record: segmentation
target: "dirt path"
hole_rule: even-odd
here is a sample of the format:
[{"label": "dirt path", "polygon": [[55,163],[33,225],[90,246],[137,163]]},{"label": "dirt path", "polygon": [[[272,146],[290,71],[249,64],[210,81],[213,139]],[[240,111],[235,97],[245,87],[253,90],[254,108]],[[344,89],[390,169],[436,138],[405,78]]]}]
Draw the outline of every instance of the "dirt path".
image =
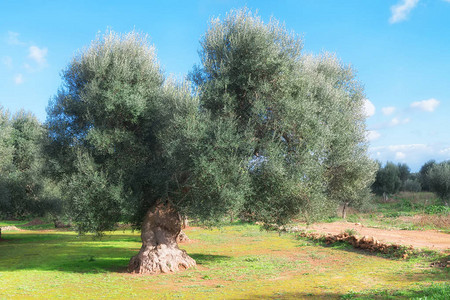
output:
[{"label": "dirt path", "polygon": [[423,248],[425,247],[434,250],[450,250],[450,234],[443,233],[432,230],[421,231],[415,230],[390,230],[366,227],[358,223],[338,222],[332,223],[320,223],[311,225],[308,227],[304,226],[302,227],[308,230],[313,230],[322,233],[338,234],[343,232],[348,229],[356,230],[358,236],[372,236],[381,242],[400,244],[407,246],[411,245],[416,248]]}]

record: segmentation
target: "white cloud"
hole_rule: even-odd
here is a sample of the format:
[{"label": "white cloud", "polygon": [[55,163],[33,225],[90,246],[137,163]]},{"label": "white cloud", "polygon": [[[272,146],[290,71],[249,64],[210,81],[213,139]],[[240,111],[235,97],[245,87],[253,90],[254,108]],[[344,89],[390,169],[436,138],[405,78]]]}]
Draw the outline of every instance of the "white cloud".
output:
[{"label": "white cloud", "polygon": [[407,156],[402,152],[399,151],[395,153],[395,159],[400,160],[402,160]]},{"label": "white cloud", "polygon": [[28,57],[35,61],[38,65],[43,66],[46,64],[46,57],[48,50],[47,48],[40,48],[36,46],[30,46],[29,49],[29,55]]},{"label": "white cloud", "polygon": [[400,22],[406,20],[408,16],[414,7],[418,4],[419,0],[400,0],[402,1],[397,4],[391,7],[391,14],[392,12],[391,19],[390,17],[389,21],[391,24]]},{"label": "white cloud", "polygon": [[14,81],[16,85],[19,85],[23,83],[24,79],[23,80],[23,76],[22,74],[18,74],[14,77]]},{"label": "white cloud", "polygon": [[375,107],[371,101],[367,99],[364,99],[364,109],[365,115],[366,117],[370,117],[374,115],[376,110]]},{"label": "white cloud", "polygon": [[396,117],[394,117],[389,123],[388,125],[391,127],[396,126],[400,124],[405,124],[410,122],[410,119],[408,118],[406,118],[402,120],[400,120]]},{"label": "white cloud", "polygon": [[446,141],[445,143],[425,144],[413,144],[391,145],[385,146],[369,147],[369,151],[370,155],[373,159],[377,159],[383,162],[392,161],[404,162],[408,164],[413,171],[418,171],[423,164],[430,159],[434,159],[437,161],[450,160],[450,144]]},{"label": "white cloud", "polygon": [[[450,147],[442,149],[438,152],[441,154],[446,155],[450,155]],[[450,2],[450,0],[447,1]]]},{"label": "white cloud", "polygon": [[25,43],[20,41],[19,38],[20,33],[9,31],[8,32],[6,40],[7,44],[12,45],[25,45]]},{"label": "white cloud", "polygon": [[391,145],[386,148],[390,150],[391,151],[408,151],[419,150],[423,150],[430,149],[428,148],[430,147],[425,144],[406,144],[404,145]]},{"label": "white cloud", "polygon": [[431,99],[413,102],[410,106],[413,108],[416,108],[422,110],[422,111],[433,112],[437,107],[440,103],[441,102],[433,98],[431,98]]},{"label": "white cloud", "polygon": [[380,133],[374,130],[368,130],[366,136],[367,134],[367,138],[370,142],[371,141],[378,139],[381,135]]},{"label": "white cloud", "polygon": [[399,124],[400,122],[397,118],[393,118],[390,122],[391,127],[392,126],[395,126]]},{"label": "white cloud", "polygon": [[385,115],[390,115],[394,113],[396,109],[396,108],[392,106],[390,107],[383,107],[382,109],[382,113]]},{"label": "white cloud", "polygon": [[12,58],[8,56],[4,56],[3,58],[2,56],[2,63],[8,68],[12,68],[13,64]]}]

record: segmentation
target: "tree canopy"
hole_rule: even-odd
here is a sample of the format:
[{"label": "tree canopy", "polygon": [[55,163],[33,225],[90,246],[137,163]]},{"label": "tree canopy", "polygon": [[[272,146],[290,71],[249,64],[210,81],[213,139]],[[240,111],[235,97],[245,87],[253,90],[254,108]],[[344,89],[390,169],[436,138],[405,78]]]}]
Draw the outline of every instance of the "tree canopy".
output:
[{"label": "tree canopy", "polygon": [[427,180],[431,190],[440,198],[444,205],[448,206],[450,202],[450,161],[445,161],[438,164],[434,164],[429,170],[427,174],[428,179]]},{"label": "tree canopy", "polygon": [[301,213],[313,216],[323,213],[325,209],[335,208],[336,202],[355,200],[368,193],[367,187],[372,183],[375,165],[367,156],[363,106],[364,94],[350,67],[344,66],[331,54],[313,56],[301,54],[302,41],[295,33],[289,32],[274,19],[266,25],[259,17],[244,9],[231,12],[224,20],[214,19],[202,40],[200,54],[202,65],[196,67],[190,76],[198,89],[201,107],[217,122],[226,122],[234,127],[235,143],[241,143],[241,168],[249,170],[241,176],[250,184],[242,202],[249,213],[256,218],[269,222],[282,223]]},{"label": "tree canopy", "polygon": [[400,176],[399,166],[391,162],[387,162],[385,166],[380,168],[376,174],[376,178],[373,184],[372,188],[375,193],[379,195],[383,195],[386,201],[388,196],[396,193],[400,190],[402,183]]},{"label": "tree canopy", "polygon": [[124,35],[108,32],[103,36],[99,36],[88,49],[79,53],[63,73],[64,84],[49,106],[47,124],[51,141],[48,154],[54,160],[53,175],[62,178],[67,189],[66,197],[81,232],[92,231],[99,232],[114,228],[114,224],[119,221],[133,222],[139,226],[146,211],[159,200],[167,197],[169,184],[172,176],[161,136],[176,113],[195,108],[196,104],[185,87],[176,85],[172,82],[165,79],[156,60],[154,49],[148,45],[147,38],[134,32]]},{"label": "tree canopy", "polygon": [[423,191],[429,191],[431,190],[429,181],[428,180],[428,173],[432,167],[436,165],[436,161],[434,160],[430,160],[425,163],[422,166],[419,172],[419,180]]},{"label": "tree canopy", "polygon": [[44,127],[41,124],[32,114],[20,111],[11,117],[8,112],[4,110],[0,106],[0,211],[3,216],[18,218],[22,218],[35,215],[43,215],[54,209],[46,195],[46,180],[42,177],[42,172],[44,165],[42,149],[45,133]]}]

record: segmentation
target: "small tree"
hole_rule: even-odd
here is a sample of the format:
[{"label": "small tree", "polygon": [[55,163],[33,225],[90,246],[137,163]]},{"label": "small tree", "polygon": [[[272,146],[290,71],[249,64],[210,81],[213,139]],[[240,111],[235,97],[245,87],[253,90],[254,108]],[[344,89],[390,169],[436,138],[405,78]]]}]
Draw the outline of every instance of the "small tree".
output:
[{"label": "small tree", "polygon": [[445,161],[438,164],[436,164],[429,170],[428,175],[428,179],[429,185],[432,191],[441,199],[443,204],[447,206],[449,205],[450,195],[450,161]]},{"label": "small tree", "polygon": [[436,161],[434,160],[429,160],[422,166],[419,172],[419,178],[418,178],[421,185],[423,191],[429,191],[431,190],[429,180],[428,182],[429,176],[428,178],[428,173],[433,166],[436,165]]},{"label": "small tree", "polygon": [[405,183],[408,179],[410,176],[410,170],[409,166],[405,163],[398,163],[397,168],[398,166],[399,178],[401,182],[401,186],[400,189],[403,190],[404,188]]},{"label": "small tree", "polygon": [[0,106],[0,217],[5,217],[10,212],[10,208],[9,181],[9,175],[14,169],[13,161],[13,157],[14,147],[11,138],[11,132],[12,130],[10,121],[10,117],[9,113]]},{"label": "small tree", "polygon": [[2,208],[2,212],[10,217],[21,218],[32,215],[44,215],[48,208],[43,192],[44,180],[42,176],[43,157],[42,154],[42,143],[45,132],[44,128],[36,118],[31,114],[20,111],[11,118],[6,114],[2,113],[2,133],[0,137],[0,151],[2,155],[0,170],[0,183],[1,195],[0,205]]},{"label": "small tree", "polygon": [[404,191],[413,192],[420,192],[421,190],[421,186],[420,182],[416,179],[407,179],[403,185],[403,189]]},{"label": "small tree", "polygon": [[385,166],[380,168],[376,174],[375,181],[373,184],[372,188],[375,193],[383,196],[383,200],[387,202],[389,195],[392,195],[396,193],[400,190],[401,184],[400,175],[399,171],[398,166],[391,162],[387,162]]}]

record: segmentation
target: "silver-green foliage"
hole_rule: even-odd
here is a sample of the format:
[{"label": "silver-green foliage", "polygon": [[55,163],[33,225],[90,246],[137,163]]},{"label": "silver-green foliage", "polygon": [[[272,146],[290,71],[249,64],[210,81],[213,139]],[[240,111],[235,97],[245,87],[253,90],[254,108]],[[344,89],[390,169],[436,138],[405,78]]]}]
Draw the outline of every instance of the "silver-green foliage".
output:
[{"label": "silver-green foliage", "polygon": [[7,206],[9,206],[9,201],[8,176],[10,172],[14,170],[13,159],[13,155],[14,149],[13,144],[11,138],[11,134],[12,128],[10,122],[10,117],[9,112],[4,109],[0,105],[0,206],[2,211],[5,211]]},{"label": "silver-green foliage", "polygon": [[80,232],[93,231],[99,232],[113,228],[117,221],[130,221],[138,225],[148,208],[160,200],[167,199],[173,187],[174,170],[178,167],[168,160],[168,149],[177,142],[165,138],[179,138],[170,134],[169,125],[178,122],[184,123],[196,109],[196,104],[185,85],[177,85],[173,81],[165,79],[157,62],[153,47],[149,46],[146,37],[134,32],[123,35],[109,32],[93,41],[90,47],[78,53],[63,74],[64,85],[49,106],[47,124],[51,141],[48,148],[49,159],[53,160],[52,175],[65,185],[64,197],[69,204],[71,212]]},{"label": "silver-green foliage", "polygon": [[449,206],[450,196],[450,161],[444,161],[431,167],[427,175],[429,185],[431,189],[442,201],[445,205]]},{"label": "silver-green foliage", "polygon": [[368,193],[368,187],[373,179],[374,163],[367,157],[363,105],[364,94],[351,69],[344,66],[332,55],[326,54],[319,56],[301,55],[302,42],[296,34],[289,32],[274,19],[267,24],[245,9],[231,12],[224,20],[213,19],[201,42],[202,49],[200,53],[202,65],[194,69],[191,76],[199,90],[201,107],[211,114],[211,118],[217,122],[228,122],[235,127],[235,139],[245,151],[241,152],[241,165],[248,168],[246,175],[251,183],[243,205],[249,215],[262,220],[282,223],[301,213],[313,216],[320,214],[342,201],[356,202]]},{"label": "silver-green foliage", "polygon": [[42,125],[32,114],[21,111],[10,117],[8,112],[1,110],[0,111],[0,207],[1,211],[4,216],[19,218],[32,215],[42,215],[51,209],[50,204],[44,193],[45,181],[42,175],[44,163],[42,152],[42,145],[45,131]]},{"label": "silver-green foliage", "polygon": [[380,166],[376,174],[376,178],[373,184],[372,188],[375,193],[379,195],[384,195],[386,198],[388,195],[392,195],[396,193],[400,190],[402,183],[400,177],[400,173],[398,165],[388,161],[384,167]]}]

